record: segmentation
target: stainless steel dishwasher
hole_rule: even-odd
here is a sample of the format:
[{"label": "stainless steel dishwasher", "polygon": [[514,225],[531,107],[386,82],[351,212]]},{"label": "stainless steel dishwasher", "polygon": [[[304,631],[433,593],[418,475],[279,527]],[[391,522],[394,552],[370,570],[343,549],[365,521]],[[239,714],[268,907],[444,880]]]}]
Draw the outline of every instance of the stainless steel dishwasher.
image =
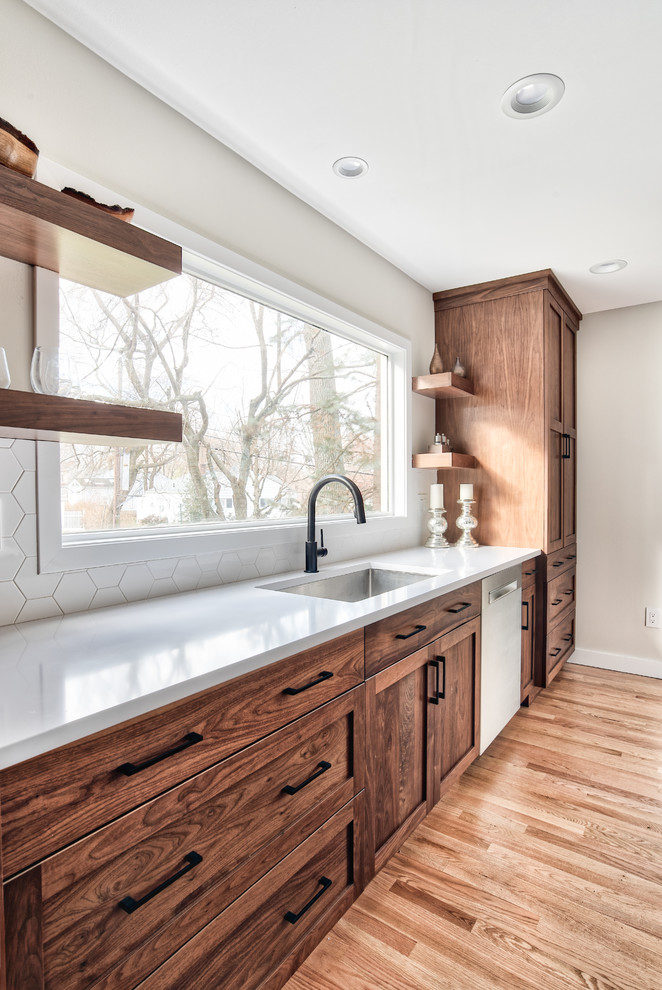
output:
[{"label": "stainless steel dishwasher", "polygon": [[480,754],[484,751],[517,711],[520,704],[521,656],[521,566],[517,565],[482,580],[481,669],[481,687]]}]

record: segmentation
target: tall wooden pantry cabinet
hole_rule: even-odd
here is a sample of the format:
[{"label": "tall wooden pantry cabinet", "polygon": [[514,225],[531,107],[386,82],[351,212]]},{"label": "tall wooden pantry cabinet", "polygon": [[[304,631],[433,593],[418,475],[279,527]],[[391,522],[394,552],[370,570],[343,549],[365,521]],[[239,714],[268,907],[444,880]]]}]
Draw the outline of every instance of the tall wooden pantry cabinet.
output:
[{"label": "tall wooden pantry cabinet", "polygon": [[[456,402],[437,400],[436,428],[450,437],[455,450],[475,456],[476,469],[454,471],[454,484],[473,482],[478,526],[474,534],[481,544],[538,547],[544,552],[538,560],[533,594],[524,599],[522,624],[528,634],[534,629],[534,685],[544,687],[553,679],[574,646],[576,534],[576,337],[581,315],[550,269],[510,278],[439,292],[434,295],[436,340],[447,368],[459,354],[476,393]],[[454,513],[449,511],[449,539],[461,534],[453,532]]]}]

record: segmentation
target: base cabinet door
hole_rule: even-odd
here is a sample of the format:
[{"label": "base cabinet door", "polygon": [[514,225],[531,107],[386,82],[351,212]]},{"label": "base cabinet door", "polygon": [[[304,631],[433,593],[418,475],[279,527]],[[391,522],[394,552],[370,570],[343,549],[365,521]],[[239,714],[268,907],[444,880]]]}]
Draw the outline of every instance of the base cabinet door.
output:
[{"label": "base cabinet door", "polygon": [[473,619],[391,666],[366,681],[366,875],[369,880],[385,863],[451,784],[477,756],[479,739],[480,619]]},{"label": "base cabinet door", "polygon": [[435,691],[437,680],[435,665],[430,662],[430,647],[425,647],[385,669],[366,681],[366,797],[367,801],[366,868],[368,880],[377,872],[431,807],[432,775],[432,747],[434,740],[433,706],[438,704]]},{"label": "base cabinet door", "polygon": [[480,620],[473,620],[442,637],[429,647],[429,663],[438,665],[439,673],[438,705],[435,716],[435,732],[437,739],[434,748],[435,755],[433,803],[437,802],[445,791],[473,760],[478,754],[479,739],[480,687]]}]

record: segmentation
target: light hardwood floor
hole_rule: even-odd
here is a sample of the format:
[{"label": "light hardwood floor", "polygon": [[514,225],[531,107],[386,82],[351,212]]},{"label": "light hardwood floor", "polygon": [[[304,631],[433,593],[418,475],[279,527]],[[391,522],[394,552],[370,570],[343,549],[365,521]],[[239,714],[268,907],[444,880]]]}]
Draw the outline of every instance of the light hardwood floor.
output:
[{"label": "light hardwood floor", "polygon": [[286,985],[286,990],[578,990],[662,990],[662,681],[567,664],[550,687],[540,694],[530,709],[523,709],[442,800]]}]

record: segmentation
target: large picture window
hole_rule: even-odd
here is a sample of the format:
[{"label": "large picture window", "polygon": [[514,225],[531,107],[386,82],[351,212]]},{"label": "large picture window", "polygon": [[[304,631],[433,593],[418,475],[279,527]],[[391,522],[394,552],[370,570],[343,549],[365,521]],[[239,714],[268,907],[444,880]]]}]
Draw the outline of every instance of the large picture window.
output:
[{"label": "large picture window", "polygon": [[[105,534],[132,537],[166,531],[268,525],[304,516],[309,488],[324,474],[341,473],[355,480],[364,495],[367,512],[384,513],[393,509],[389,504],[389,352],[366,334],[332,331],[191,273],[124,300],[62,280],[60,287],[59,341],[77,369],[82,397],[182,412],[185,442],[124,448],[60,445],[61,518],[63,543]],[[333,485],[322,490],[317,513],[335,516],[354,511],[345,486]]]}]

